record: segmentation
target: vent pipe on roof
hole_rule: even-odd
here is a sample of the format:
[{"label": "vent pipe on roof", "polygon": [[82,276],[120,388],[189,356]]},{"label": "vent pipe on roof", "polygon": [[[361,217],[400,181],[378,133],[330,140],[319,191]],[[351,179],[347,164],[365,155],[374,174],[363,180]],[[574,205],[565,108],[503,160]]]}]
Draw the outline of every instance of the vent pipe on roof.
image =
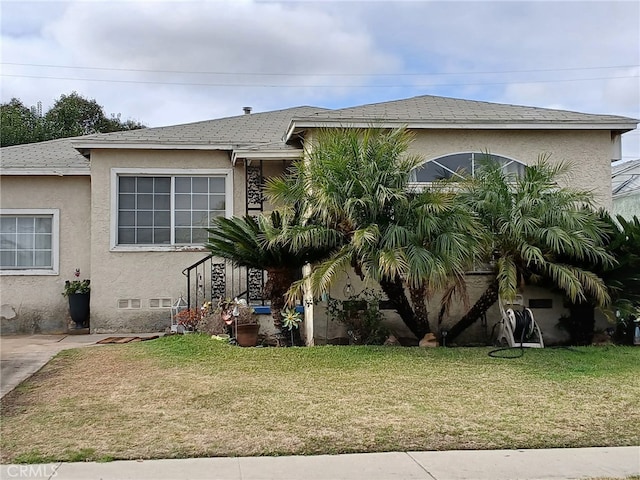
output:
[{"label": "vent pipe on roof", "polygon": [[245,115],[247,115],[251,113],[252,109],[252,107],[243,107],[243,111]]}]

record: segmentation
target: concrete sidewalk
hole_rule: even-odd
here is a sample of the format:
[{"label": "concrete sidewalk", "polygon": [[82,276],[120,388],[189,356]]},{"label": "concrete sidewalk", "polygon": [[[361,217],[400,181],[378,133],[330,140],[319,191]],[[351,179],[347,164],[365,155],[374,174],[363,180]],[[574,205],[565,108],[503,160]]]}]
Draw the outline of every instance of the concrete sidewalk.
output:
[{"label": "concrete sidewalk", "polygon": [[1,479],[17,478],[35,480],[45,479],[66,480],[285,480],[464,480],[522,480],[610,478],[623,478],[640,474],[640,447],[618,447],[612,448],[470,451],[420,452],[399,452],[337,455],[274,457],[203,458],[172,460],[133,461],[117,461],[106,463],[66,463],[31,465],[1,465]]}]

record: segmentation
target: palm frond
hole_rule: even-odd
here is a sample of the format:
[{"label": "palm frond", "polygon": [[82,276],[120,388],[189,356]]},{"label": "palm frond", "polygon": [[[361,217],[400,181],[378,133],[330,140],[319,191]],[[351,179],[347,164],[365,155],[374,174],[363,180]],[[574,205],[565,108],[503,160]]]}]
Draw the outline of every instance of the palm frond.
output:
[{"label": "palm frond", "polygon": [[517,266],[511,257],[503,257],[498,259],[496,264],[497,268],[497,273],[496,277],[499,285],[499,293],[502,298],[506,300],[513,300],[518,292],[519,282],[519,274]]}]

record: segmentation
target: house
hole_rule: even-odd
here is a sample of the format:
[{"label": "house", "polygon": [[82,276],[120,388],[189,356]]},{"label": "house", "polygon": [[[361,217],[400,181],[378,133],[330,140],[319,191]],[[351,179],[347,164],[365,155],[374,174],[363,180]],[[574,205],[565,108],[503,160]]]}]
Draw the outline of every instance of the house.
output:
[{"label": "house", "polygon": [[640,159],[636,159],[628,162],[615,162],[612,167],[613,214],[620,215],[627,219],[630,219],[635,216],[640,217]]},{"label": "house", "polygon": [[[412,149],[423,156],[426,164],[416,171],[414,182],[427,182],[438,176],[451,176],[461,166],[472,172],[478,156],[488,151],[508,169],[518,170],[536,161],[541,152],[576,165],[572,185],[593,190],[600,205],[612,209],[611,162],[620,158],[622,134],[636,128],[638,120],[610,115],[601,115],[428,96],[334,110],[311,107],[299,107],[263,113],[254,113],[188,124],[72,138],[1,148],[1,305],[1,333],[62,332],[68,328],[67,304],[61,294],[64,283],[79,268],[82,278],[91,278],[91,332],[123,332],[162,331],[169,325],[171,304],[181,297],[205,292],[237,295],[245,285],[262,281],[262,272],[235,273],[222,263],[196,265],[207,255],[202,246],[209,217],[217,215],[244,215],[271,209],[261,196],[262,178],[282,173],[294,158],[298,158],[316,129],[336,127],[395,127],[405,125],[416,133]],[[308,307],[305,313],[308,341],[328,335],[327,320],[321,305]],[[183,272],[190,275],[191,290],[187,291]]]}]

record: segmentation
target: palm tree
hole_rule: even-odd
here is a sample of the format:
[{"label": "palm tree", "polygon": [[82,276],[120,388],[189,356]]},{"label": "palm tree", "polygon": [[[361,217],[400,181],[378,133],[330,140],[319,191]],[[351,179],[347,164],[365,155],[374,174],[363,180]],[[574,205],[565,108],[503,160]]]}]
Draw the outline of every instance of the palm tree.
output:
[{"label": "palm tree", "polygon": [[267,271],[267,279],[264,290],[265,297],[269,299],[274,326],[280,333],[282,329],[282,311],[285,306],[285,294],[300,274],[300,269],[306,264],[326,257],[333,247],[329,242],[317,248],[313,247],[298,248],[294,251],[288,246],[273,240],[285,226],[292,226],[300,220],[298,215],[283,215],[277,210],[268,215],[224,218],[219,216],[213,220],[212,227],[208,229],[209,237],[206,248],[215,256],[227,259],[235,265]]},{"label": "palm tree", "polygon": [[[294,163],[289,175],[267,181],[266,192],[271,201],[287,204],[299,204],[306,217],[305,225],[283,230],[283,236],[293,250],[306,246],[317,246],[330,239],[339,247],[328,259],[313,265],[307,284],[316,298],[326,291],[339,274],[352,267],[363,280],[377,282],[409,329],[419,338],[431,331],[425,301],[427,294],[449,283],[452,277],[461,276],[474,257],[477,228],[472,214],[454,201],[454,193],[445,189],[412,191],[408,183],[410,171],[421,164],[421,158],[406,154],[413,137],[406,129],[385,130],[344,128],[320,131],[306,158]],[[290,293],[297,294],[303,287],[304,281],[298,281]],[[411,302],[405,293],[408,286]]]},{"label": "palm tree", "polygon": [[512,301],[522,283],[546,280],[563,292],[573,302],[578,303],[592,297],[599,306],[609,302],[609,294],[603,281],[588,269],[577,266],[576,261],[591,264],[612,265],[613,259],[602,246],[607,228],[592,208],[590,192],[559,186],[558,181],[569,172],[569,165],[562,163],[551,165],[543,155],[535,165],[527,167],[523,176],[519,178],[506,174],[497,164],[485,164],[473,179],[463,184],[461,198],[478,213],[490,235],[495,277],[486,290],[471,308],[448,332],[448,340],[452,341],[479,318],[500,298]]}]

